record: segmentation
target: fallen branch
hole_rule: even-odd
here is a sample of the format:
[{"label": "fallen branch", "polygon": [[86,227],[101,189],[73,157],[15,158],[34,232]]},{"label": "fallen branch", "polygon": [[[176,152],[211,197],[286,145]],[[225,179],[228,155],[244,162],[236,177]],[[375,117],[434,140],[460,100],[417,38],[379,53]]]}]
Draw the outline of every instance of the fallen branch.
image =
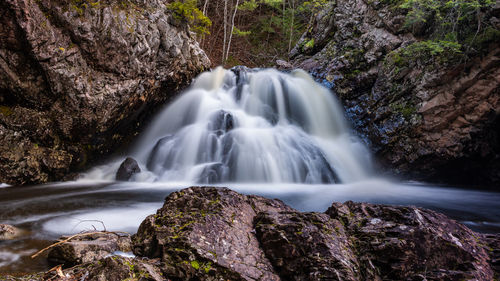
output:
[{"label": "fallen branch", "polygon": [[93,232],[79,233],[71,236],[63,240],[50,245],[44,248],[31,256],[32,259],[36,258],[38,256],[47,250],[52,248],[58,245],[68,242],[73,239],[77,237],[86,236],[96,234],[113,234],[119,236],[119,234],[128,234],[130,233],[122,232],[116,232],[100,231],[96,231],[98,232]]}]

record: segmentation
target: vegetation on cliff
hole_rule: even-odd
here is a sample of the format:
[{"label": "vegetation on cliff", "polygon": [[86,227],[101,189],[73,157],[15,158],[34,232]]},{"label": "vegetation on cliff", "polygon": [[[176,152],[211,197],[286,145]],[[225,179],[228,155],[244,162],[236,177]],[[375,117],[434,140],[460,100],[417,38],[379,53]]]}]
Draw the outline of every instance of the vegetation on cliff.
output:
[{"label": "vegetation on cliff", "polygon": [[[307,69],[326,85],[333,88],[343,101],[349,115],[355,126],[375,151],[380,162],[394,172],[415,178],[461,183],[482,183],[493,184],[500,181],[500,148],[497,143],[500,106],[498,95],[500,85],[497,78],[499,74],[500,30],[500,8],[497,3],[486,0],[392,0],[338,0],[327,5],[291,52],[293,66]],[[314,46],[309,46],[309,42],[314,42]]]}]

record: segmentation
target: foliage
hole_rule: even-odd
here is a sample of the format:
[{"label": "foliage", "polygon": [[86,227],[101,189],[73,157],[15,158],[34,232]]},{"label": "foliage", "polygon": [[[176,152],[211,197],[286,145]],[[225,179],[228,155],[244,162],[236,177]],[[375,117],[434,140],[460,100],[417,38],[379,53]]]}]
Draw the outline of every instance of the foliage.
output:
[{"label": "foliage", "polygon": [[328,2],[328,0],[312,0],[310,1],[306,1],[301,4],[298,8],[299,11],[301,12],[310,13],[313,15],[317,14],[321,9],[323,9]]},{"label": "foliage", "polygon": [[416,63],[418,62],[425,64],[433,62],[437,59],[441,62],[451,61],[457,58],[459,58],[462,53],[461,48],[462,46],[457,42],[441,40],[426,40],[424,41],[416,42],[392,52],[387,55],[386,62],[393,66],[400,67],[409,66],[412,62]]},{"label": "foliage", "polygon": [[305,43],[303,47],[305,48],[303,49],[312,49],[314,46],[314,38],[311,39]]},{"label": "foliage", "polygon": [[414,32],[419,33],[428,33],[436,37],[443,38],[447,36],[458,40],[463,39],[465,34],[471,27],[475,28],[476,26],[481,24],[481,17],[480,13],[481,9],[492,6],[495,2],[491,0],[404,0],[399,7],[408,11],[406,16],[405,27]]},{"label": "foliage", "polygon": [[243,3],[238,6],[238,10],[243,11],[253,11],[258,7],[258,3],[254,0],[250,0]]},{"label": "foliage", "polygon": [[481,10],[489,7],[493,4],[493,0],[404,0],[398,7],[407,10],[404,28],[417,36],[426,38],[425,40],[419,41],[389,53],[386,58],[386,65],[395,66],[397,71],[401,67],[407,66],[411,64],[426,65],[436,62],[441,63],[454,63],[465,60],[472,54],[480,52],[488,44],[500,38],[500,31],[483,21],[483,14]]},{"label": "foliage", "polygon": [[253,32],[249,31],[243,31],[236,27],[234,27],[233,34],[239,36],[247,36],[251,34]]},{"label": "foliage", "polygon": [[[277,59],[288,60],[288,54],[306,30],[308,25],[329,0],[204,0],[199,0],[198,7],[214,22],[210,28],[211,34],[203,38],[201,45],[205,50],[213,63],[220,63],[225,56],[224,65],[229,67],[239,62],[246,65],[263,67],[273,65]],[[223,54],[224,44],[228,46],[228,37],[226,32],[232,32],[229,54]],[[228,12],[223,12],[226,6]],[[231,57],[239,59],[228,59]]]},{"label": "foliage", "polygon": [[185,0],[182,2],[177,1],[167,4],[167,8],[172,12],[174,17],[178,20],[183,20],[187,21],[193,31],[200,35],[205,34],[210,34],[209,28],[212,24],[211,20],[200,11],[197,7],[197,0]]}]

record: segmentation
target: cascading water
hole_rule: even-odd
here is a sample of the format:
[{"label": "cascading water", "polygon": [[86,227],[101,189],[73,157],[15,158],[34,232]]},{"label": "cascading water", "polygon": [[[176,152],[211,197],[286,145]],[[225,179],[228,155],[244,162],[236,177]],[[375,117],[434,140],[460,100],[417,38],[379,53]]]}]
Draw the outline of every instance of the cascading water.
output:
[{"label": "cascading water", "polygon": [[[357,138],[351,135],[343,114],[343,110],[330,91],[315,82],[306,72],[300,70],[284,73],[271,69],[255,70],[239,67],[229,70],[219,67],[212,71],[201,74],[189,89],[174,102],[165,108],[139,140],[131,154],[138,162],[142,171],[131,179],[137,181],[180,181],[198,183],[240,182],[325,183],[348,182],[364,179],[370,174],[370,154]],[[107,166],[101,166],[88,173],[85,178],[113,180],[122,159]]]}]

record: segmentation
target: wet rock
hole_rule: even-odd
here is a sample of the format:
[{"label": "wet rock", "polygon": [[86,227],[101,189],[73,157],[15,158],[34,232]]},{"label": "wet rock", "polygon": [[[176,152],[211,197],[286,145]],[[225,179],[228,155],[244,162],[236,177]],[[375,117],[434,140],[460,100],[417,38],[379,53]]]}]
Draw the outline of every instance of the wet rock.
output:
[{"label": "wet rock", "polygon": [[94,161],[112,152],[136,134],[147,118],[158,108],[191,82],[195,75],[208,68],[210,64],[208,59],[185,24],[172,25],[172,16],[166,7],[167,0],[141,1],[97,1],[93,3],[49,0],[30,3],[24,0],[9,0],[0,2],[0,132],[0,182],[15,184],[37,183],[61,180],[71,172],[85,169]]},{"label": "wet rock", "polygon": [[11,225],[5,224],[0,224],[0,241],[3,240],[10,240],[20,235],[21,235],[22,231],[19,229]]},{"label": "wet rock", "polygon": [[444,215],[433,211],[414,207],[403,207],[348,202],[344,203],[334,203],[326,212],[334,219],[342,222],[346,227],[347,232],[355,246],[361,266],[369,272],[369,276],[375,272],[378,279],[383,280],[493,280],[494,272],[489,264],[490,257],[487,249],[481,241],[482,235],[474,232],[463,225],[448,218]]},{"label": "wet rock", "polygon": [[[167,280],[160,269],[161,263],[153,261],[120,257],[109,257],[104,259],[103,259],[95,266],[91,268],[84,274],[88,275],[87,280],[106,281],[138,280],[158,281],[163,280]],[[78,274],[78,271],[72,274],[74,275]]]},{"label": "wet rock", "polygon": [[122,163],[119,168],[116,174],[116,180],[121,181],[128,181],[134,174],[142,172],[136,160],[130,157],[127,157]]},{"label": "wet rock", "polygon": [[[137,234],[133,236],[134,253],[139,256],[145,256],[151,258],[159,258],[167,264],[189,264],[194,265],[195,269],[185,273],[186,275],[177,277],[188,279],[203,276],[206,268],[218,270],[234,276],[239,276],[237,280],[279,280],[278,276],[261,248],[253,230],[253,222],[259,211],[286,210],[291,209],[280,201],[242,195],[227,189],[193,187],[172,194],[168,196],[163,207],[153,216],[149,216],[140,226]],[[171,274],[175,275],[180,273],[173,269]]]},{"label": "wet rock", "polygon": [[[93,234],[77,237],[67,242],[58,245],[52,248],[48,254],[48,261],[57,265],[62,264],[66,267],[74,266],[75,265],[94,262],[99,260],[118,251],[123,252],[131,252],[131,244],[130,235],[110,233],[97,233]],[[64,236],[59,239],[62,240],[69,238]]]},{"label": "wet rock", "polygon": [[294,66],[290,63],[286,61],[282,60],[276,60],[276,64],[279,69],[283,69],[286,70],[294,68],[292,67]]},{"label": "wet rock", "polygon": [[490,264],[491,268],[495,271],[495,276],[494,280],[500,278],[500,234],[485,234],[482,240],[490,256]]},{"label": "wet rock", "polygon": [[197,182],[204,183],[216,183],[221,182],[221,179],[225,169],[228,169],[221,163],[217,163],[213,164],[210,164],[205,167],[202,172]]},{"label": "wet rock", "polygon": [[[403,9],[395,2],[359,0],[342,0],[327,3],[291,52],[291,63],[296,67],[306,69],[324,85],[333,89],[342,100],[349,117],[359,133],[371,147],[382,166],[393,173],[416,179],[422,179],[461,184],[486,184],[497,187],[500,182],[500,120],[500,97],[498,93],[500,86],[500,37],[486,39],[487,30],[469,26],[461,26],[461,32],[475,34],[484,41],[470,48],[463,46],[460,56],[446,51],[434,56],[418,54],[416,50],[406,49],[411,44],[437,38],[434,32],[439,29],[440,20],[428,20],[426,24],[409,28],[405,26],[408,9]],[[492,6],[481,10],[480,16],[487,22],[498,18],[498,10]],[[498,34],[500,26],[496,25],[489,30]],[[464,51],[473,48],[474,52]]]},{"label": "wet rock", "polygon": [[[415,207],[391,206],[349,202],[335,203],[324,213],[301,213],[287,206],[281,201],[240,194],[225,188],[201,187],[192,187],[168,195],[163,207],[143,221],[132,241],[135,258],[97,256],[99,249],[95,249],[88,262],[65,270],[63,274],[76,280],[123,280],[129,278],[143,280],[382,280],[431,280],[435,281],[456,280],[494,280],[498,278],[499,236],[479,234],[437,212]],[[62,280],[52,271],[30,279],[24,278],[10,280]],[[78,251],[76,247],[69,247],[70,251]],[[105,239],[117,239],[110,236]]]},{"label": "wet rock", "polygon": [[360,270],[357,259],[353,251],[354,247],[345,232],[342,224],[336,220],[331,220],[329,216],[325,214],[290,212],[265,212],[259,214],[255,219],[257,237],[264,251],[278,273],[282,280],[360,280]]}]

